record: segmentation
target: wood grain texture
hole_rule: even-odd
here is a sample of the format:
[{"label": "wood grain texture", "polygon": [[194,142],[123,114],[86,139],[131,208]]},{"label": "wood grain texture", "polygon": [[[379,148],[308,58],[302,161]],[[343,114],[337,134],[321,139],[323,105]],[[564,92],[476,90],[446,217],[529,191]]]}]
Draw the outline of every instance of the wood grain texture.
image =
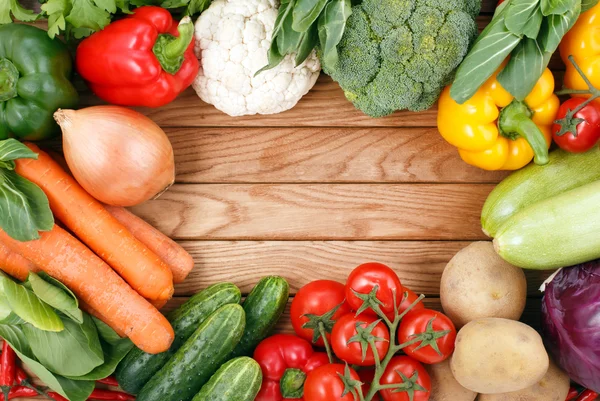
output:
[{"label": "wood grain texture", "polygon": [[176,158],[177,181],[183,183],[280,183],[313,182],[329,183],[340,182],[400,183],[405,182],[470,183],[496,183],[506,176],[508,172],[488,172],[468,165],[461,160],[456,149],[445,141],[436,129],[354,128],[247,128],[167,128],[166,131],[173,145]]},{"label": "wood grain texture", "polygon": [[[462,241],[279,241],[184,241],[180,244],[193,256],[196,262],[195,268],[185,282],[176,286],[176,296],[189,296],[217,282],[230,281],[237,285],[247,295],[259,279],[268,275],[278,275],[283,277],[289,282],[292,295],[297,293],[298,289],[314,280],[325,279],[343,282],[351,271],[359,264],[371,261],[383,263],[393,268],[398,274],[404,285],[418,293],[434,296],[439,293],[441,275],[448,261],[460,250],[471,243]],[[540,297],[539,286],[552,272],[527,270],[528,292],[531,297]]]},{"label": "wood grain texture", "polygon": [[485,184],[407,184],[389,185],[367,184],[293,184],[287,185],[265,184],[215,185],[179,184],[174,186],[157,200],[147,202],[132,209],[136,213],[168,235],[177,239],[244,240],[328,240],[379,240],[469,240],[486,239],[480,228],[480,210],[493,185]]}]

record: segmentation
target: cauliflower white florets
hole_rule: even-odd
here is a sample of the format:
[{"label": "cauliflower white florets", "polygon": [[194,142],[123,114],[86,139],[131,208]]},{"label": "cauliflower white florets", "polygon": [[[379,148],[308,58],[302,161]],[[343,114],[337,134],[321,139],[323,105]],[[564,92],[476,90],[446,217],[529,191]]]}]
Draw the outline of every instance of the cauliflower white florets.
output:
[{"label": "cauliflower white florets", "polygon": [[195,34],[196,38],[195,51],[201,63],[201,67],[193,86],[200,98],[220,110],[232,116],[280,113],[293,107],[314,85],[321,69],[319,60],[314,51],[302,64],[296,68],[292,56],[287,56],[276,68],[262,72],[255,77],[255,73],[268,64],[267,54],[271,44],[272,33],[278,10],[278,0],[215,0],[212,4],[197,20]]}]

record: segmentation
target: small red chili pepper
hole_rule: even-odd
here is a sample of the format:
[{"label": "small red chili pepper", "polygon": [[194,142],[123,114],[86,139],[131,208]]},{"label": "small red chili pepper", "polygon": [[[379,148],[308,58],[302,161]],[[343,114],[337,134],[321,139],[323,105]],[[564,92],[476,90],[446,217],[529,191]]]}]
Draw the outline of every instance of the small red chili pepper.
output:
[{"label": "small red chili pepper", "polygon": [[28,381],[30,379],[29,378],[26,372],[19,366],[17,366],[16,369],[16,378],[15,376],[16,384],[19,385],[23,385],[23,383]]},{"label": "small red chili pepper", "polygon": [[135,400],[135,396],[125,393],[116,391],[99,389],[95,389],[91,394],[87,400],[99,400],[122,401],[131,401]]},{"label": "small red chili pepper", "polygon": [[576,387],[571,387],[568,393],[565,401],[571,401],[576,399],[579,394],[579,393]]},{"label": "small red chili pepper", "polygon": [[120,385],[114,376],[110,376],[103,379],[97,380],[97,383],[99,383],[114,387],[118,387]]},{"label": "small red chili pepper", "polygon": [[52,399],[56,401],[69,401],[68,399],[59,394],[55,392],[47,392],[47,396]]},{"label": "small red chili pepper", "polygon": [[597,399],[598,395],[599,394],[589,389],[582,392],[577,399],[577,401],[593,401]]},{"label": "small red chili pepper", "polygon": [[4,341],[2,347],[2,353],[0,357],[0,388],[2,391],[3,399],[7,399],[16,377],[16,355],[9,345],[7,341]]},{"label": "small red chili pepper", "polygon": [[[40,394],[34,389],[23,386],[13,386],[8,393],[8,400],[9,400],[20,397],[34,397]],[[4,394],[0,394],[0,401],[4,401],[6,399],[5,398]]]}]

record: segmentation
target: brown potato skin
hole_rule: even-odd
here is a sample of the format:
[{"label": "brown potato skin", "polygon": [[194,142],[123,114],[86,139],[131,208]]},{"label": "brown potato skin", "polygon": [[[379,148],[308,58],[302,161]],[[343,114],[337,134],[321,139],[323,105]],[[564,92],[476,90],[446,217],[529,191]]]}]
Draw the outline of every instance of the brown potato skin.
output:
[{"label": "brown potato skin", "polygon": [[451,360],[451,370],[457,381],[464,387],[478,393],[485,394],[496,394],[512,392],[522,390],[532,386],[543,378],[549,368],[549,359],[541,337],[534,329],[522,323],[512,320],[497,318],[486,318],[473,321],[464,326],[457,335],[455,350]]},{"label": "brown potato skin", "polygon": [[563,371],[551,360],[549,370],[544,377],[538,382],[532,386],[526,389],[514,392],[501,394],[481,394],[478,401],[565,401],[570,387],[570,380],[568,375]]},{"label": "brown potato skin", "polygon": [[474,401],[478,394],[461,386],[452,375],[449,359],[442,362],[434,365],[424,365],[431,378],[431,388],[429,401]]},{"label": "brown potato skin", "polygon": [[527,296],[527,282],[523,270],[510,264],[497,255],[491,242],[474,242],[457,253],[447,265],[442,275],[440,291],[441,302],[445,313],[453,322],[458,329],[473,320],[491,317],[519,320],[524,310]]}]

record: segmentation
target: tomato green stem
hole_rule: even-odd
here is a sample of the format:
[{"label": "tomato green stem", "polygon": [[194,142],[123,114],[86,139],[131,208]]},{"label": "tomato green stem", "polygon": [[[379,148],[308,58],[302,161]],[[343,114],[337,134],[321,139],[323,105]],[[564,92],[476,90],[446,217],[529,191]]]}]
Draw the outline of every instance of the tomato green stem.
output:
[{"label": "tomato green stem", "polygon": [[330,363],[334,363],[333,354],[329,343],[327,339],[325,326],[323,322],[319,322],[318,325],[319,334],[323,340],[324,346],[329,359]]}]

